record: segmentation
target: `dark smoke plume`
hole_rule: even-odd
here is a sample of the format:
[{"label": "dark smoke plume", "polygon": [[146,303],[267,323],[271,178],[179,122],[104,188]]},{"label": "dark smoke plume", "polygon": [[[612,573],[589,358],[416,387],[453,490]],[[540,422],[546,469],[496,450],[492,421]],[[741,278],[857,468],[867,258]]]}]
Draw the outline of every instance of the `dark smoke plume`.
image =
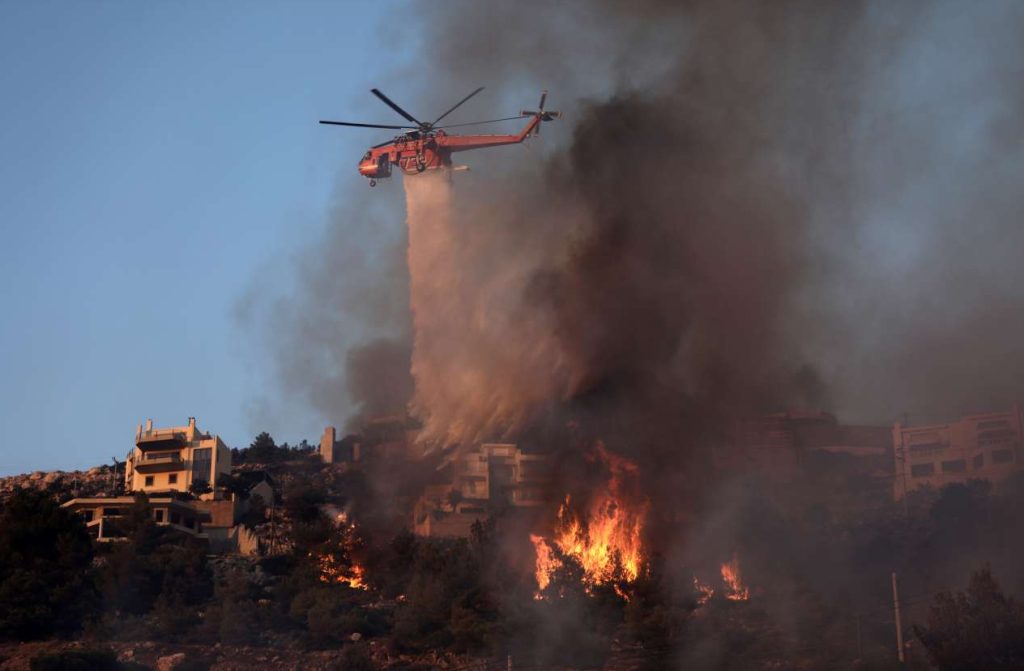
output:
[{"label": "dark smoke plume", "polygon": [[[906,411],[928,418],[1009,404],[1021,392],[1022,266],[1016,258],[1024,233],[1016,221],[1021,198],[1015,184],[1021,161],[1020,28],[1023,10],[1009,2],[966,13],[953,3],[663,2],[609,3],[442,4],[421,9],[427,36],[419,59],[435,67],[416,108],[439,109],[473,83],[503,91],[473,102],[481,116],[523,106],[523,96],[547,86],[566,117],[548,127],[532,151],[509,148],[471,154],[475,172],[456,179],[458,242],[465,288],[504,282],[499,292],[476,291],[476,307],[556,342],[536,360],[543,363],[527,415],[549,413],[549,403],[594,409],[612,423],[668,435],[711,416],[772,410],[794,405],[824,407],[852,420],[887,422]],[[374,411],[382,406],[377,390],[359,397],[345,380],[350,348],[380,337],[409,343],[407,282],[399,221],[379,222],[398,245],[382,260],[362,260],[354,249],[386,249],[362,239],[365,206],[348,202],[303,263],[297,293],[276,304],[273,339],[286,388],[299,391],[327,417],[349,416],[371,396]],[[401,406],[408,387],[387,374],[383,385],[399,395],[382,405]],[[508,434],[509,426],[486,426],[470,432]]]},{"label": "dark smoke plume", "polygon": [[568,113],[565,125],[546,128],[547,159],[473,156],[473,166],[501,176],[457,186],[457,215],[464,219],[480,275],[466,267],[467,287],[514,267],[529,268],[519,304],[499,307],[533,323],[541,319],[558,341],[556,363],[568,372],[552,392],[594,408],[611,421],[679,437],[674,417],[690,422],[716,415],[769,411],[795,405],[830,409],[847,418],[886,423],[905,409],[931,416],[1009,404],[1021,390],[1024,356],[1012,344],[1024,333],[1021,266],[1012,253],[1024,240],[1016,220],[1022,197],[1009,181],[1021,166],[1020,97],[1012,83],[1022,63],[1016,32],[1023,20],[1020,7],[1001,3],[971,16],[953,4],[684,2],[605,3],[496,7],[457,2],[425,10],[435,36],[424,55],[450,78],[432,81],[444,96],[473,81],[549,84]]}]

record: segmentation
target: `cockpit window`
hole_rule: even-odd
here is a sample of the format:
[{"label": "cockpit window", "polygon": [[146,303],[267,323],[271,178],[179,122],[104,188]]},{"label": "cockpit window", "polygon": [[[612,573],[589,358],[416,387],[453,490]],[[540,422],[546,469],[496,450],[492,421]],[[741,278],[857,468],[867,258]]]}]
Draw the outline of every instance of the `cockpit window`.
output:
[{"label": "cockpit window", "polygon": [[363,161],[367,160],[371,158],[371,152],[369,151],[367,151],[362,158]]}]

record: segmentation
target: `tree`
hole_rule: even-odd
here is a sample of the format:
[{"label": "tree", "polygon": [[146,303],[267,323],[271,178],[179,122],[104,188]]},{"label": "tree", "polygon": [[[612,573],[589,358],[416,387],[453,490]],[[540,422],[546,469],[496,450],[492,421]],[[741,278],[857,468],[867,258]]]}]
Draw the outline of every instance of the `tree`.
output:
[{"label": "tree", "polygon": [[272,462],[280,460],[287,454],[287,449],[282,453],[282,449],[278,447],[270,434],[266,432],[260,432],[255,438],[245,452],[245,460],[253,462]]},{"label": "tree", "polygon": [[937,595],[929,611],[927,627],[914,626],[915,634],[924,645],[933,664],[942,671],[1000,671],[1024,668],[1024,609],[1011,598],[1004,595],[987,567],[972,574],[967,591],[954,594],[946,592]]},{"label": "tree", "polygon": [[85,617],[90,614],[95,592],[91,567],[93,553],[90,539],[82,520],[69,511],[60,507],[49,495],[35,490],[21,489],[10,498],[0,514],[0,639],[28,640],[56,634],[63,635],[72,633],[80,628]]}]

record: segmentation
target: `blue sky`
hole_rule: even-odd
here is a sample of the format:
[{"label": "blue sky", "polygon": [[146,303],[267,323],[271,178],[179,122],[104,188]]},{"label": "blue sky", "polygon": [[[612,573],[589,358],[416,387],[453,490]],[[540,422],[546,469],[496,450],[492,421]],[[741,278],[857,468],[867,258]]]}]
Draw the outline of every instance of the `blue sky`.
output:
[{"label": "blue sky", "polygon": [[[126,454],[136,425],[151,416],[159,426],[181,424],[191,415],[233,445],[247,444],[257,427],[245,404],[270,377],[243,354],[252,345],[233,317],[234,307],[261,268],[280,264],[323,223],[327,210],[350,181],[364,187],[353,166],[371,138],[361,133],[325,132],[317,118],[387,119],[387,111],[366,93],[371,86],[388,86],[387,76],[412,52],[383,37],[384,19],[403,9],[395,3],[252,3],[8,2],[0,6],[0,225],[4,237],[0,250],[0,474],[86,467]],[[282,440],[315,439],[318,426],[301,435],[277,437]]]}]

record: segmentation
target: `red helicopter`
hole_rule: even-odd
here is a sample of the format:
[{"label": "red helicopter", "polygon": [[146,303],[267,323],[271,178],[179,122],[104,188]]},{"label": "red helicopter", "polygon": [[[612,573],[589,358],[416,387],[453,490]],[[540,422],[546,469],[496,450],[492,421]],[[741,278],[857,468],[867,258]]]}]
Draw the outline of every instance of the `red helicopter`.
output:
[{"label": "red helicopter", "polygon": [[[431,169],[468,170],[466,166],[453,166],[451,157],[454,152],[520,143],[533,134],[539,134],[540,123],[560,117],[560,112],[543,110],[548,91],[542,93],[537,111],[524,110],[519,115],[506,118],[438,126],[441,120],[485,88],[480,87],[468,95],[432,122],[421,122],[405,111],[376,88],[371,92],[399,114],[414,125],[387,125],[321,120],[320,124],[373,128],[397,129],[407,131],[388,142],[374,146],[364,154],[358,165],[359,173],[368,179],[371,187],[376,186],[376,180],[390,177],[393,163],[407,174],[416,174]],[[513,120],[530,116],[530,120],[518,134],[496,135],[450,135],[444,129]]]}]

